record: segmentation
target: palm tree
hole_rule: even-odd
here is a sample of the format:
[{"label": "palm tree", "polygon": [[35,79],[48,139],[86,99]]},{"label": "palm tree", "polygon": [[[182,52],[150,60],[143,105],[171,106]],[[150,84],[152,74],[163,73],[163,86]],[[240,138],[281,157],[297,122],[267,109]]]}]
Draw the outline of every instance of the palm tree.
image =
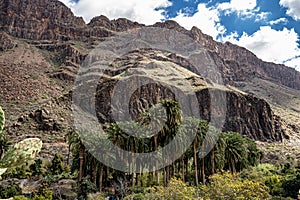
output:
[{"label": "palm tree", "polygon": [[[182,114],[180,106],[178,102],[171,99],[167,99],[167,100],[160,101],[165,110],[166,116],[167,119],[163,128],[160,132],[161,144],[161,146],[167,145],[173,138],[176,134],[180,125],[182,118]],[[170,167],[169,165],[165,167],[164,172],[164,182],[165,186],[166,186],[170,178]],[[169,155],[163,155],[166,159]],[[178,144],[176,145],[180,145],[182,144]],[[170,153],[172,152],[167,152]]]},{"label": "palm tree", "polygon": [[263,156],[263,152],[256,147],[255,141],[247,137],[243,137],[245,145],[246,143],[247,149],[247,157],[245,162],[243,162],[247,165],[241,167],[253,166],[257,165],[262,157]]},{"label": "palm tree", "polygon": [[[195,172],[195,185],[198,186],[199,184],[198,165],[198,161],[197,157],[198,149],[200,145],[203,140],[208,128],[206,121],[199,119],[191,117],[187,117],[185,118],[184,119],[183,126],[181,130],[185,132],[187,134],[191,134],[191,131],[194,131],[195,136],[192,147],[193,155],[193,160]],[[203,174],[204,174],[203,170],[202,173]],[[203,148],[202,151],[204,151]],[[202,147],[204,146],[203,144]]]},{"label": "palm tree", "polygon": [[239,165],[243,164],[244,159],[247,155],[247,149],[243,138],[239,133],[235,132],[229,132],[225,133],[225,168],[230,170],[232,173],[236,172]]},{"label": "palm tree", "polygon": [[[202,182],[204,185],[205,181],[205,148],[207,144],[206,144],[205,140],[207,133],[208,129],[208,125],[206,121],[200,119],[196,137],[195,140],[197,140],[197,146],[195,150],[198,151],[199,144],[203,144],[201,146],[201,158],[202,162],[201,171]],[[193,153],[196,154],[198,153],[196,152]],[[197,156],[195,155],[193,155],[196,156],[196,160],[197,158]],[[196,163],[197,163],[197,159],[195,162]],[[198,184],[195,185],[198,186]]]},{"label": "palm tree", "polygon": [[206,144],[207,148],[211,149],[210,154],[207,154],[210,156],[210,160],[211,174],[213,175],[215,172],[215,150],[222,142],[222,138],[220,138],[221,133],[222,132],[214,127],[210,127],[209,130],[208,135],[207,133],[205,138],[206,140]]}]

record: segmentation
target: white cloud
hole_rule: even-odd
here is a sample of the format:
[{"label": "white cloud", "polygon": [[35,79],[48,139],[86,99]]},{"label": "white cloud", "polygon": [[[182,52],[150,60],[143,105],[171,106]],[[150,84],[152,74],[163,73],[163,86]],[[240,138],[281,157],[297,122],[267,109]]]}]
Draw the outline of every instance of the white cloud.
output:
[{"label": "white cloud", "polygon": [[67,6],[71,8],[72,7],[76,4],[76,3],[71,0],[59,0]]},{"label": "white cloud", "polygon": [[224,13],[225,15],[229,15],[233,13],[237,13],[238,16],[243,20],[247,20],[253,18],[255,19],[255,23],[256,22],[268,19],[266,18],[272,13],[268,12],[260,12],[260,8],[258,7],[257,6],[257,0],[231,0],[230,2],[226,2],[218,4],[217,5],[217,9],[218,9]]},{"label": "white cloud", "polygon": [[285,18],[278,18],[280,19],[273,20],[269,22],[270,25],[274,25],[282,23],[285,24],[289,21]]},{"label": "white cloud", "polygon": [[218,9],[223,10],[227,10],[229,13],[234,12],[242,13],[247,11],[252,10],[256,7],[256,0],[232,0],[229,2],[225,2],[218,5]]},{"label": "white cloud", "polygon": [[107,1],[101,0],[81,0],[77,3],[71,3],[71,0],[60,0],[72,9],[75,14],[79,16],[83,16],[86,22],[89,22],[94,16],[104,15],[111,19],[121,18],[125,18],[142,23],[149,25],[159,21],[164,18],[163,13],[162,15],[163,10],[154,10],[157,8],[164,8],[169,6],[172,4],[167,0],[149,0],[145,1],[139,0],[122,0],[124,1],[116,0],[111,0]]},{"label": "white cloud", "polygon": [[296,58],[294,58],[284,63],[286,65],[294,68],[299,71],[300,71],[300,57]]},{"label": "white cloud", "polygon": [[267,20],[268,16],[272,13],[268,12],[262,12],[255,15],[255,22],[262,21],[263,20]]},{"label": "white cloud", "polygon": [[225,27],[220,24],[219,11],[216,9],[211,8],[207,8],[205,4],[198,4],[198,8],[196,13],[192,16],[189,16],[182,12],[178,13],[178,14],[175,18],[171,18],[187,29],[191,29],[194,25],[195,26],[202,30],[202,32],[212,36],[212,37],[216,39],[219,34],[223,34],[226,30]]},{"label": "white cloud", "polygon": [[[298,34],[296,33],[294,29],[289,30],[285,28],[278,31],[273,29],[269,26],[262,26],[259,30],[251,35],[244,33],[239,39],[236,33],[233,33],[227,37],[223,38],[223,41],[229,41],[238,45],[245,47],[254,53],[260,58],[267,61],[278,63],[283,63],[288,60],[297,56],[300,55],[300,50],[297,42],[299,38]],[[291,62],[284,63],[292,66],[289,64],[294,64],[300,67],[300,63],[295,61]]]},{"label": "white cloud", "polygon": [[299,0],[280,0],[279,4],[284,7],[288,8],[287,12],[287,16],[288,15],[292,17],[296,20],[300,20],[300,4]]}]

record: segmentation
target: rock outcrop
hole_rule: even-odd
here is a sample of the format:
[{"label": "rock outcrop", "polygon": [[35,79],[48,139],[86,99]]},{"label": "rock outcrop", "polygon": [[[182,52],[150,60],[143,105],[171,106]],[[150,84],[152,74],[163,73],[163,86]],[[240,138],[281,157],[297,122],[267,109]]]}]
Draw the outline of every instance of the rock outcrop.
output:
[{"label": "rock outcrop", "polygon": [[102,37],[112,36],[114,31],[124,31],[130,28],[138,27],[142,26],[135,22],[132,22],[126,19],[109,20],[102,16],[94,18],[88,26],[81,17],[76,17],[69,8],[62,3],[56,0],[0,0],[0,26],[4,31],[13,36],[20,38],[35,40],[58,40],[65,41],[75,39],[75,40],[88,41],[98,39]]},{"label": "rock outcrop", "polygon": [[293,88],[299,90],[300,88],[300,72],[296,71],[295,69],[284,66],[284,65],[265,62],[260,59],[254,54],[245,48],[227,42],[224,44],[214,41],[213,38],[204,34],[198,28],[194,27],[191,30],[191,34],[195,40],[207,48],[211,53],[215,61],[221,60],[218,64],[222,71],[225,76],[234,81],[240,81],[249,80],[255,77],[261,78]]},{"label": "rock outcrop", "polygon": [[[79,67],[89,52],[93,48],[105,38],[130,29],[138,29],[145,25],[122,18],[111,20],[104,16],[95,17],[87,25],[81,17],[76,17],[68,7],[56,0],[0,0],[0,50],[3,54],[10,49],[15,52],[8,58],[1,57],[0,79],[1,87],[1,96],[3,100],[19,100],[26,101],[47,91],[47,96],[55,96],[58,90],[71,87]],[[112,121],[110,99],[115,85],[119,78],[125,74],[130,77],[137,73],[142,76],[147,77],[149,70],[156,70],[157,74],[168,79],[170,83],[176,85],[178,78],[171,73],[167,73],[167,68],[179,70],[194,89],[200,105],[192,108],[199,110],[201,117],[210,121],[211,106],[208,92],[212,90],[217,91],[222,91],[226,93],[226,108],[227,112],[224,127],[225,131],[236,131],[260,141],[273,140],[281,141],[285,136],[279,118],[274,115],[269,105],[266,101],[225,86],[220,87],[211,80],[201,78],[205,70],[206,62],[200,70],[187,61],[183,56],[170,52],[164,52],[149,50],[138,50],[119,60],[115,64],[100,81],[97,90],[97,111],[99,120],[105,122]],[[205,49],[205,53],[210,56],[211,60],[218,68],[226,84],[234,85],[258,78],[299,90],[300,86],[300,73],[293,69],[285,66],[272,63],[264,62],[246,49],[229,43],[221,43],[214,41],[212,37],[202,33],[198,28],[194,27],[190,30],[186,30],[174,21],[167,21],[157,23],[149,27],[157,27],[173,29],[192,38]],[[174,93],[158,84],[150,84],[135,92],[131,99],[131,114],[133,118],[138,118],[143,111],[165,98],[175,98]],[[34,116],[41,130],[60,130],[54,123],[38,111]],[[161,69],[156,65],[147,65],[148,69],[142,66],[150,62],[164,64],[165,68]],[[63,80],[62,87],[57,87],[58,83],[51,83],[53,78]],[[89,106],[91,102],[87,99],[85,106]],[[14,42],[22,38],[20,43]],[[37,91],[29,95],[29,91]],[[39,59],[39,63],[32,62]],[[17,44],[23,44],[19,48]]]},{"label": "rock outcrop", "polygon": [[[77,17],[62,3],[56,0],[0,0],[0,27],[8,34],[15,37],[34,40],[57,40],[61,41],[72,40],[89,41],[98,40],[104,37],[112,36],[116,32],[125,31],[131,29],[142,27],[143,25],[123,18],[114,20],[110,20],[104,16],[95,17],[87,25],[81,17]],[[189,31],[180,26],[174,21],[168,21],[164,22],[158,22],[152,26],[173,29],[192,36],[195,40],[209,50],[216,63],[219,67],[223,74],[225,82],[232,84],[237,81],[242,81],[251,79],[255,77],[259,77],[296,89],[300,89],[300,73],[294,69],[285,66],[272,63],[264,62],[258,58],[252,53],[246,49],[232,44],[228,42],[224,44],[214,41],[212,37],[204,34],[198,28],[194,27]]]},{"label": "rock outcrop", "polygon": [[3,32],[0,32],[0,51],[6,51],[10,49],[12,49],[17,45],[10,36]]},{"label": "rock outcrop", "polygon": [[106,16],[100,15],[102,16],[95,17],[92,19],[88,25],[90,28],[94,29],[99,27],[103,27],[109,30],[115,31],[118,32],[126,31],[130,29],[139,28],[145,26],[142,24],[140,24],[136,22],[133,22],[125,18],[121,18],[114,20],[109,20]]},{"label": "rock outcrop", "polygon": [[[119,104],[118,102],[111,103],[112,95],[116,92],[115,88],[121,77],[129,80],[124,87],[132,87],[135,83],[136,77],[142,77],[146,78],[153,75],[157,71],[165,70],[163,74],[159,74],[159,78],[168,80],[168,85],[178,85],[177,80],[181,78],[175,73],[171,73],[167,68],[172,68],[179,73],[188,80],[193,87],[198,101],[198,106],[191,109],[198,109],[201,117],[209,121],[211,117],[212,107],[211,92],[226,92],[226,113],[223,131],[237,131],[254,139],[262,141],[280,141],[286,136],[281,126],[280,120],[272,111],[268,103],[261,99],[233,90],[229,87],[221,87],[209,84],[196,74],[190,72],[187,74],[181,74],[185,72],[179,70],[184,67],[170,59],[170,53],[160,53],[148,50],[147,52],[143,51],[136,51],[124,58],[118,61],[122,67],[118,69],[118,64],[115,64],[111,72],[107,72],[107,76],[102,77],[97,87],[96,102],[97,116],[102,123],[107,122],[114,122],[116,115],[112,115],[112,110],[117,109],[115,106]],[[164,99],[178,99],[178,96],[169,89],[159,84],[151,83],[143,86],[135,91],[130,98],[129,106],[131,118],[138,119],[142,112]],[[131,62],[135,57],[137,53],[141,56],[137,64],[139,68],[134,67]],[[166,61],[157,60],[151,55],[160,54],[160,57],[164,57]],[[83,107],[89,107],[90,102],[87,98],[86,103]],[[127,99],[124,95],[120,101]],[[151,68],[146,66],[151,63]],[[161,64],[165,69],[160,68]],[[126,62],[128,65],[123,66]],[[118,113],[121,115],[125,113]],[[152,63],[158,63],[157,65]]]}]

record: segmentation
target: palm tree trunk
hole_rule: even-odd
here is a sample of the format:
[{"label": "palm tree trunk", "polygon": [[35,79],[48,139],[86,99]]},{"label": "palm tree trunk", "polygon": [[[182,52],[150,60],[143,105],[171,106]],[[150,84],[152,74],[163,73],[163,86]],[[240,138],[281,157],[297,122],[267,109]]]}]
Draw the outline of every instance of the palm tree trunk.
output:
[{"label": "palm tree trunk", "polygon": [[181,161],[182,163],[182,181],[185,182],[185,164],[184,159],[183,157]]},{"label": "palm tree trunk", "polygon": [[[70,156],[71,148],[71,144],[72,146],[71,142],[68,146],[68,150],[67,161],[67,165],[69,165]],[[2,154],[0,151],[0,159]]]},{"label": "palm tree trunk", "polygon": [[99,176],[99,190],[101,193],[103,186],[103,164],[100,163]]},{"label": "palm tree trunk", "polygon": [[[158,158],[156,158],[155,169],[156,182],[159,183],[159,177],[158,162]],[[158,147],[158,143],[157,138],[158,140],[157,136],[154,136],[154,151],[157,151]]]},{"label": "palm tree trunk", "polygon": [[175,162],[173,162],[172,165],[172,177],[175,177]]},{"label": "palm tree trunk", "polygon": [[194,160],[195,174],[195,184],[198,188],[198,183],[199,185],[198,180],[198,174],[197,159],[197,142],[195,141],[193,146],[194,150],[193,148],[194,152],[194,156],[193,154]]},{"label": "palm tree trunk", "polygon": [[139,177],[140,171],[141,165],[140,167],[140,162],[137,161],[136,164],[136,170],[137,168],[136,172],[138,172],[134,175],[136,176],[135,179],[135,183],[138,187],[139,183]]},{"label": "palm tree trunk", "polygon": [[167,166],[166,169],[166,185],[167,185],[170,179],[170,166]]},{"label": "palm tree trunk", "polygon": [[189,170],[188,169],[188,165],[189,159],[187,158],[184,160],[185,164],[185,174],[189,175],[188,174]]},{"label": "palm tree trunk", "polygon": [[164,184],[165,188],[167,185],[167,175],[166,166],[163,170],[163,174]]},{"label": "palm tree trunk", "polygon": [[132,187],[136,186],[135,185],[135,177],[134,179],[135,173],[134,174],[135,170],[135,166],[134,159],[133,144],[132,145],[132,150],[131,157],[131,161],[132,175],[131,174],[132,178]]},{"label": "palm tree trunk", "polygon": [[84,148],[82,144],[80,145],[79,160],[79,174],[78,178],[79,182],[82,180],[83,176],[83,171],[84,155]]},{"label": "palm tree trunk", "polygon": [[92,160],[94,160],[93,163],[93,182],[96,188],[97,182],[97,163],[95,158]]},{"label": "palm tree trunk", "polygon": [[212,172],[211,170],[212,175],[214,175],[215,169],[215,152],[213,147],[211,154],[211,162]]},{"label": "palm tree trunk", "polygon": [[202,170],[201,168],[202,174],[202,183],[204,186],[205,182],[205,168],[204,153],[204,144],[202,144]]}]

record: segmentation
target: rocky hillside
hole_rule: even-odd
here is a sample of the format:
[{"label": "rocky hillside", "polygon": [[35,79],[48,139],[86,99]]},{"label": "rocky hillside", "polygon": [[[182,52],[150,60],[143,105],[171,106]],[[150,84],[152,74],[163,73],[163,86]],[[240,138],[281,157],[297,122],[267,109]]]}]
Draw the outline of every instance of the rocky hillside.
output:
[{"label": "rocky hillside", "polygon": [[[74,16],[70,9],[57,0],[0,0],[0,103],[6,112],[8,117],[7,129],[13,139],[17,140],[22,137],[26,137],[31,134],[39,135],[44,138],[46,145],[43,153],[52,153],[65,148],[65,134],[73,128],[71,106],[72,87],[80,66],[87,56],[97,45],[120,32],[138,29],[145,26],[141,24],[124,19],[109,20],[106,16],[95,17],[87,24],[79,17]],[[247,49],[228,43],[223,44],[215,41],[209,36],[202,33],[198,28],[194,27],[189,31],[180,26],[174,21],[158,22],[151,26],[175,30],[193,39],[195,43],[202,46],[205,52],[221,73],[225,86],[219,85],[210,80],[203,78],[208,68],[204,65],[195,67],[181,55],[170,52],[153,50],[132,52],[128,55],[115,61],[115,68],[100,80],[97,94],[100,100],[97,109],[99,120],[106,121],[111,121],[109,99],[115,82],[121,76],[129,74],[133,71],[147,75],[149,61],[154,63],[161,62],[171,69],[175,69],[183,75],[192,85],[200,103],[199,107],[193,109],[198,109],[202,117],[209,120],[210,108],[208,90],[221,91],[226,92],[226,116],[224,130],[238,131],[252,138],[262,141],[280,141],[288,135],[296,136],[299,132],[300,72],[282,65],[262,61]],[[142,111],[161,100],[173,95],[155,85],[137,91],[132,99],[132,116],[137,118]],[[163,78],[168,72],[168,68],[162,69],[157,66],[152,68]],[[173,82],[177,77],[171,77]],[[139,100],[146,99],[146,103]],[[116,66],[122,66],[121,70]]]},{"label": "rocky hillside", "polygon": [[[130,98],[129,104],[130,114],[133,119],[138,119],[144,111],[164,99],[172,99],[177,100],[181,98],[181,94],[171,90],[165,86],[160,84],[166,82],[170,85],[177,86],[181,83],[180,79],[183,77],[188,81],[197,98],[199,105],[195,104],[191,109],[190,114],[195,109],[199,110],[200,117],[209,121],[214,117],[212,113],[218,111],[222,113],[221,108],[214,104],[212,98],[216,98],[216,94],[220,98],[226,98],[223,106],[227,106],[224,110],[226,113],[223,131],[236,131],[244,134],[254,139],[262,141],[281,141],[286,136],[281,126],[280,119],[274,115],[269,105],[266,101],[233,89],[232,87],[213,84],[208,83],[198,75],[185,69],[183,63],[189,62],[182,58],[180,62],[174,62],[171,53],[149,49],[131,52],[116,63],[112,64],[114,67],[109,68],[106,76],[100,78],[100,82],[97,88],[96,99],[96,107],[99,120],[105,122],[112,122],[116,118],[121,119],[117,115],[112,116],[112,110],[116,109],[119,115],[124,115],[119,107],[122,102],[112,102],[111,98],[117,87],[122,87],[122,91],[130,91],[130,88],[135,86],[137,82],[142,81],[150,77],[159,82],[146,84],[134,92],[131,97],[122,96],[121,101],[125,101]],[[120,79],[126,79],[126,86],[119,86]],[[89,102],[87,95],[82,101]],[[188,103],[193,105],[192,100]]]}]

